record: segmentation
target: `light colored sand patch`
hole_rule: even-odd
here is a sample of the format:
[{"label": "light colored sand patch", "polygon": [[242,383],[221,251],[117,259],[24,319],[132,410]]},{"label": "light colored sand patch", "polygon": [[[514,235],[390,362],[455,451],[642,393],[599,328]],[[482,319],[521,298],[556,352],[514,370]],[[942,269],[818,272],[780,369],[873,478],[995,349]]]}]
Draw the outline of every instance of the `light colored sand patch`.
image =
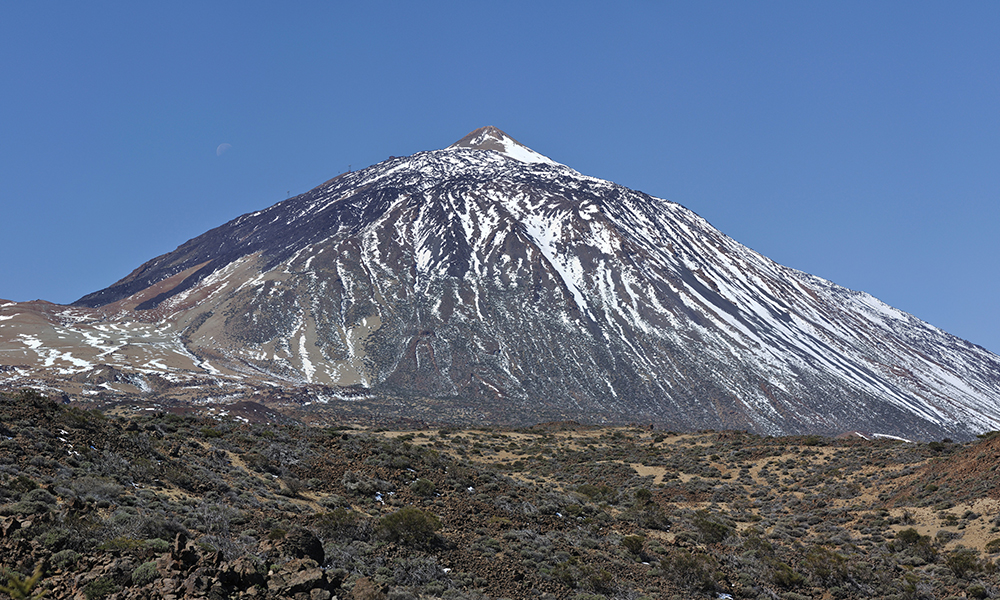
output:
[{"label": "light colored sand patch", "polygon": [[636,463],[631,463],[629,466],[635,470],[640,477],[652,476],[654,479],[653,484],[663,484],[667,471],[666,467],[656,466],[648,466]]},{"label": "light colored sand patch", "polygon": [[[945,549],[949,551],[959,546],[976,549],[984,553],[987,542],[1000,538],[1000,532],[990,532],[993,527],[992,519],[1000,513],[1000,501],[989,498],[982,498],[971,503],[964,503],[943,511],[936,511],[929,507],[907,507],[890,509],[890,514],[896,517],[901,517],[908,512],[914,523],[895,525],[890,527],[896,532],[913,527],[919,534],[934,538],[940,530],[947,531],[961,536],[946,543]],[[964,521],[965,527],[961,530],[956,526],[946,525],[941,518],[947,513],[960,518],[968,509],[982,516],[972,521]]]}]

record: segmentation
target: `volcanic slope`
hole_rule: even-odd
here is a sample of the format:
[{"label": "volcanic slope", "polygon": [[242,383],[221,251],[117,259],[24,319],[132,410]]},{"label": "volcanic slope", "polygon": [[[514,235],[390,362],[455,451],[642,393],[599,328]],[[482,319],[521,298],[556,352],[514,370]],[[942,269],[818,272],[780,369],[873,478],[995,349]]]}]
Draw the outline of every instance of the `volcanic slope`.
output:
[{"label": "volcanic slope", "polygon": [[[304,194],[238,218],[152,260],[112,286],[79,299],[72,311],[97,310],[104,321],[144,323],[190,356],[188,368],[224,377],[327,390],[346,388],[399,403],[433,399],[442,422],[458,415],[474,421],[516,423],[563,419],[608,423],[646,422],[672,428],[738,428],[764,433],[840,433],[854,430],[912,438],[968,437],[1000,426],[1000,358],[869,296],[778,264],[732,240],[683,206],[582,174],[525,147],[494,127],[476,130],[449,148],[388,160],[356,172],[345,173]],[[334,403],[341,396],[316,394]]]}]

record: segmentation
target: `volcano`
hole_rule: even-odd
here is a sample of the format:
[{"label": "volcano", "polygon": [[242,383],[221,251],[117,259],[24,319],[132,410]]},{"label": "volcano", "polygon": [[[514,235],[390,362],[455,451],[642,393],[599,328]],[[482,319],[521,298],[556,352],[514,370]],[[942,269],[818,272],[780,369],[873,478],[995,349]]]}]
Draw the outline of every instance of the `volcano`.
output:
[{"label": "volcano", "polygon": [[736,242],[681,205],[582,174],[526,147],[494,126],[473,131],[448,148],[399,157],[338,176],[308,192],[230,221],[144,264],[123,279],[66,307],[7,305],[0,314],[34,314],[36,329],[0,329],[3,348],[23,348],[21,356],[6,352],[8,386],[41,377],[66,380],[137,394],[156,395],[166,384],[211,387],[202,399],[234,398],[251,387],[283,390],[329,410],[362,397],[380,410],[444,422],[527,424],[548,420],[652,424],[673,429],[743,429],[766,434],[866,432],[910,438],[968,437],[1000,427],[1000,358],[865,294],[778,264]]}]

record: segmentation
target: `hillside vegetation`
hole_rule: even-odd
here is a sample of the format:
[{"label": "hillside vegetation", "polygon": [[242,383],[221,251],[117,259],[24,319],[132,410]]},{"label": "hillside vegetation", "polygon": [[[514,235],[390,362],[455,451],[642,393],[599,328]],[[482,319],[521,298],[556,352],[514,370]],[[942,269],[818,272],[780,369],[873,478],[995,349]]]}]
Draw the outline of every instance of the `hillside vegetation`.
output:
[{"label": "hillside vegetation", "polygon": [[746,598],[790,599],[995,597],[1000,589],[996,560],[1000,547],[997,472],[1000,439],[987,435],[977,442],[916,444],[890,440],[832,439],[810,436],[771,438],[735,431],[679,433],[639,428],[602,428],[556,422],[527,429],[427,429],[407,431],[364,430],[352,425],[319,428],[292,423],[256,424],[151,411],[115,416],[58,404],[30,391],[0,398],[0,591],[53,598],[294,598],[298,599],[531,598]]}]

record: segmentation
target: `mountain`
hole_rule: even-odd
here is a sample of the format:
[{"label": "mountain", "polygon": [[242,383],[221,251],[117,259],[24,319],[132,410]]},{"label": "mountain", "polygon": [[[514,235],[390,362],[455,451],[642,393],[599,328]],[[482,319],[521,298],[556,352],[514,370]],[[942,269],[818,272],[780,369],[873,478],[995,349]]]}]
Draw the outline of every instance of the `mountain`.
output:
[{"label": "mountain", "polygon": [[524,424],[546,420],[652,424],[675,429],[734,428],[772,434],[865,432],[911,438],[967,437],[1000,427],[1000,358],[864,294],[778,264],[732,240],[683,206],[582,174],[529,149],[493,126],[475,130],[448,148],[390,159],[360,171],[344,173],[306,193],[228,222],[143,265],[123,279],[68,306],[0,307],[0,319],[31,313],[31,323],[0,329],[0,359],[13,366],[12,350],[20,346],[26,366],[8,368],[10,386],[39,374],[38,366],[79,384],[79,394],[127,390],[150,397],[183,387],[200,400],[218,402],[250,393],[293,396],[314,409],[346,410],[355,402],[386,414],[430,420]]}]

